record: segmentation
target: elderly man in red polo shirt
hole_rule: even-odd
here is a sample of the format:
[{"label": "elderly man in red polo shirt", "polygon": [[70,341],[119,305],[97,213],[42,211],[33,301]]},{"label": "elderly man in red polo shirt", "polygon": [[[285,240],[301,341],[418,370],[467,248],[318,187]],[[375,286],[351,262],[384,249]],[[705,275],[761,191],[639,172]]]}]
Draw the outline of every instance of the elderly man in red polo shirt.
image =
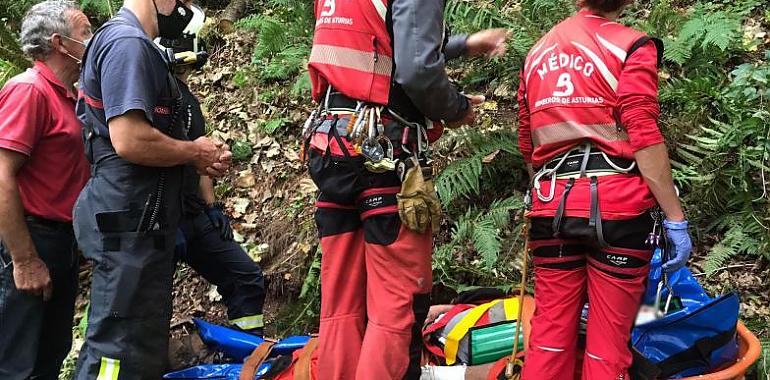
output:
[{"label": "elderly man in red polo shirt", "polygon": [[71,346],[71,330],[77,287],[77,254],[72,226],[72,207],[79,193],[89,176],[89,168],[84,156],[80,124],[76,116],[73,83],[77,80],[85,43],[92,35],[89,20],[72,1],[48,0],[33,6],[23,18],[20,41],[24,52],[35,60],[34,66],[9,81],[0,92],[0,332],[0,378],[5,380],[24,379],[57,379],[60,367]]}]

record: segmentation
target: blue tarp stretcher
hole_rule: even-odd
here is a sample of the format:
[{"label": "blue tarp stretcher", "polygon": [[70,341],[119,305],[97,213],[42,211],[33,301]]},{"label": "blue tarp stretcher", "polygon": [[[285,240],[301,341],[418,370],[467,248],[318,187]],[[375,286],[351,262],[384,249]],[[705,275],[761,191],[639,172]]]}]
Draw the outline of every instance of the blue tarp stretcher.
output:
[{"label": "blue tarp stretcher", "polygon": [[[634,379],[642,380],[665,379],[681,379],[704,374],[709,379],[740,379],[748,366],[758,359],[758,340],[738,322],[739,304],[738,295],[731,293],[714,298],[710,298],[686,267],[668,275],[661,271],[661,253],[658,249],[653,257],[646,291],[640,316],[632,333],[632,345],[634,349]],[[241,363],[266,340],[249,334],[195,319],[201,338],[211,348],[220,352],[237,363]],[[167,374],[164,379],[209,379],[238,380],[243,364],[213,364],[199,366]],[[275,343],[266,361],[256,371],[256,380],[268,372],[277,357],[288,356],[308,343],[310,336],[291,336]],[[285,367],[277,363],[274,371]]]},{"label": "blue tarp stretcher", "polygon": [[[211,348],[222,353],[229,358],[237,362],[241,363],[265,340],[259,337],[229,328],[209,323],[195,318],[194,322],[198,328],[201,339]],[[207,379],[238,380],[242,368],[242,364],[211,364],[202,365],[166,374],[163,379]],[[311,337],[303,335],[301,336],[291,336],[279,341],[273,346],[270,357],[275,357],[285,355],[290,355],[296,350],[305,346]],[[267,372],[271,367],[271,362],[266,362],[257,370],[257,375],[261,375]]]}]

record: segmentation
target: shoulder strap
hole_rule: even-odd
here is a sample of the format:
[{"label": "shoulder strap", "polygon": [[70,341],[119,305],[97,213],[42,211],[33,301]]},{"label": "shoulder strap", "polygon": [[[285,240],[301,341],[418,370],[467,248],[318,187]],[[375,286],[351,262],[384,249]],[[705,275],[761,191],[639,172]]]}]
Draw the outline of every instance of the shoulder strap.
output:
[{"label": "shoulder strap", "polygon": [[246,360],[243,365],[239,378],[241,380],[254,380],[257,370],[269,356],[276,342],[271,340],[266,340],[258,346]]},{"label": "shoulder strap", "polygon": [[635,41],[632,45],[627,52],[626,57],[630,57],[634,52],[643,46],[648,42],[652,40],[655,45],[657,50],[657,66],[660,67],[663,61],[664,47],[663,41],[659,39],[654,37],[644,36]]}]

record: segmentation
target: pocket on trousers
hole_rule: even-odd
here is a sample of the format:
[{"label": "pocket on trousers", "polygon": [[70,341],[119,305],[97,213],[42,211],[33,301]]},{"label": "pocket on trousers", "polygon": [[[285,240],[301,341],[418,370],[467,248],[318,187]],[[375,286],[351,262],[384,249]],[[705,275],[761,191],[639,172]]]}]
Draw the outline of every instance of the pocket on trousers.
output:
[{"label": "pocket on trousers", "polygon": [[336,203],[345,204],[350,203],[361,192],[361,179],[360,174],[363,169],[363,157],[359,156],[353,157],[338,157],[332,156],[326,157],[321,153],[311,149],[309,153],[308,167],[310,176],[326,199]]},{"label": "pocket on trousers", "polygon": [[173,271],[173,252],[157,249],[154,236],[143,233],[120,233],[121,247],[118,251],[102,252],[102,256],[94,273],[94,282],[91,290],[96,294],[93,298],[95,302],[102,302],[102,306],[114,317],[123,318],[147,318],[164,315],[170,312],[165,306],[171,295],[171,286]]}]

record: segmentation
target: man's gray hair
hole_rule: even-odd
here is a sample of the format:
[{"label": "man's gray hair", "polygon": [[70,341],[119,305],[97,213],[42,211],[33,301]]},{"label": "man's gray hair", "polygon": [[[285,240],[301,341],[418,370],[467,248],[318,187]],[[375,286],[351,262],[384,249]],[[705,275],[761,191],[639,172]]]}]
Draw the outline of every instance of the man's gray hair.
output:
[{"label": "man's gray hair", "polygon": [[47,58],[52,51],[52,43],[51,38],[52,34],[57,33],[66,36],[70,36],[72,27],[66,18],[68,11],[80,9],[75,2],[70,0],[46,0],[31,7],[24,17],[22,21],[20,40],[23,52],[37,60],[41,60]]}]

